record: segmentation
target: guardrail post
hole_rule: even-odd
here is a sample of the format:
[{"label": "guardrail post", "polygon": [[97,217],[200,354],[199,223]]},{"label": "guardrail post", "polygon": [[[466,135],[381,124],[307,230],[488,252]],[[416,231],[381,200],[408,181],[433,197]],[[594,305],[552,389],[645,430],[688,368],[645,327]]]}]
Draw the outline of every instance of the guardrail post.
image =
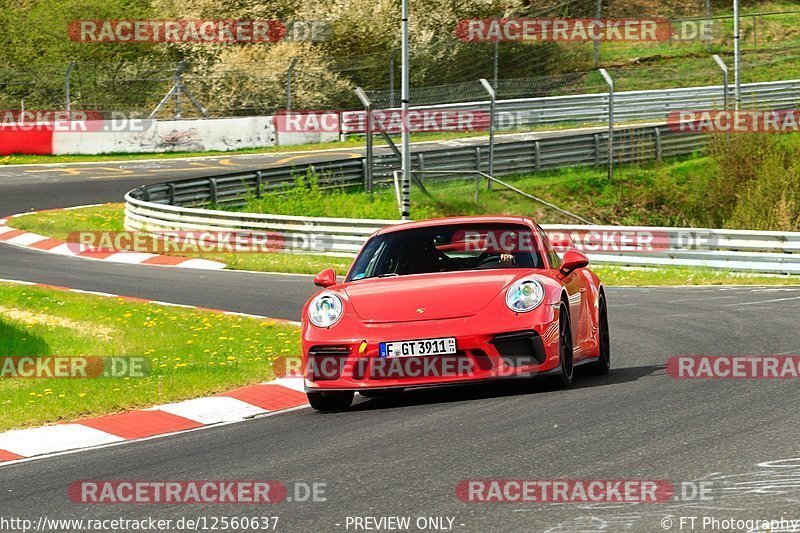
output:
[{"label": "guardrail post", "polygon": [[614,137],[614,81],[606,70],[601,68],[599,71],[608,85],[608,169],[608,179],[610,182],[613,178]]},{"label": "guardrail post", "polygon": [[592,136],[594,137],[595,151],[595,167],[599,167],[600,165],[600,138],[599,134],[596,133]]},{"label": "guardrail post", "polygon": [[209,184],[209,197],[210,203],[216,205],[217,203],[217,185],[216,178],[208,178]]},{"label": "guardrail post", "polygon": [[169,182],[171,183],[168,183],[168,190],[169,198],[168,196],[169,205],[175,205],[175,187],[174,183]]},{"label": "guardrail post", "polygon": [[481,171],[482,163],[482,154],[480,146],[476,146],[475,149],[475,160],[476,164],[475,167],[477,171]]},{"label": "guardrail post", "polygon": [[661,162],[662,158],[662,151],[661,134],[660,130],[657,125],[654,129],[654,144],[655,158],[657,162]]},{"label": "guardrail post", "polygon": [[541,149],[539,141],[534,141],[534,166],[535,172],[539,172],[541,167]]},{"label": "guardrail post", "polygon": [[256,193],[256,197],[260,199],[261,197],[262,199],[262,171],[257,171],[256,174],[256,188],[255,186]]}]

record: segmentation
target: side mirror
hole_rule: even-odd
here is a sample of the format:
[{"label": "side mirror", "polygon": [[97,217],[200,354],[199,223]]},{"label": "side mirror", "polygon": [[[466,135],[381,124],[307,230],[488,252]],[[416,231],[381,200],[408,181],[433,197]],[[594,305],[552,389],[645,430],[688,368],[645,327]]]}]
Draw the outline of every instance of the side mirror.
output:
[{"label": "side mirror", "polygon": [[336,275],[334,269],[329,268],[322,271],[315,276],[314,281],[314,285],[325,288],[332,286],[336,284]]},{"label": "side mirror", "polygon": [[585,254],[577,250],[572,249],[567,251],[564,255],[561,267],[559,269],[562,274],[567,275],[577,269],[586,267],[589,263],[589,261]]}]

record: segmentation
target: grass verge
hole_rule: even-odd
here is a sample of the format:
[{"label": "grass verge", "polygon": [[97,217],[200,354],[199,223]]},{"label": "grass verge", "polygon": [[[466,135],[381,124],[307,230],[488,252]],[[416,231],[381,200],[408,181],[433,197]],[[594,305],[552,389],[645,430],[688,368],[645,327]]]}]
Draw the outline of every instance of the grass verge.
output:
[{"label": "grass verge", "polygon": [[16,428],[66,421],[208,395],[272,379],[271,362],[278,357],[299,354],[299,329],[293,326],[259,319],[145,303],[134,303],[121,299],[72,293],[28,286],[0,283],[0,356],[136,356],[149,358],[151,374],[143,378],[31,379],[0,378],[0,431]]}]

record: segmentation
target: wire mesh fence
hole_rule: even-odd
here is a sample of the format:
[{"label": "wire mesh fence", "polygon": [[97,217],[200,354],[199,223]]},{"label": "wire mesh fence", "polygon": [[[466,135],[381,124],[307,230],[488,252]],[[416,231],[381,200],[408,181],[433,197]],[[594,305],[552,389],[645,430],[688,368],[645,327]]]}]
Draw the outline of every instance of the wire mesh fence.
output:
[{"label": "wire mesh fence", "polygon": [[[9,109],[84,109],[108,115],[117,112],[148,116],[169,95],[158,114],[157,118],[198,117],[225,117],[267,115],[289,108],[311,110],[334,109],[357,109],[361,106],[354,92],[356,86],[364,87],[377,108],[398,107],[400,98],[398,54],[360,55],[350,60],[307,61],[302,57],[289,74],[288,63],[273,65],[255,61],[231,61],[208,63],[170,63],[141,61],[113,63],[77,62],[39,66],[35,69],[0,69],[0,108]],[[559,57],[533,50],[539,46],[528,46],[528,52],[501,62],[499,72],[492,70],[491,46],[484,46],[484,64],[466,57],[454,62],[448,76],[455,82],[432,85],[412,80],[411,103],[418,106],[485,101],[488,95],[477,79],[486,78],[494,86],[498,100],[566,96],[607,92],[606,86],[590,66],[580,72],[546,74],[551,66],[530,67],[540,57]],[[617,91],[625,91],[722,85],[722,72],[707,52],[699,52],[675,61],[665,61],[660,57],[641,57],[615,63],[608,68],[617,82]],[[784,79],[794,75],[798,46],[773,45],[769,48],[747,50],[741,56],[741,83]],[[733,83],[733,54],[719,52],[731,71],[729,80]],[[193,104],[187,95],[193,96],[206,113]],[[185,91],[173,91],[178,79]],[[420,56],[411,60],[421,65],[425,58]]]}]

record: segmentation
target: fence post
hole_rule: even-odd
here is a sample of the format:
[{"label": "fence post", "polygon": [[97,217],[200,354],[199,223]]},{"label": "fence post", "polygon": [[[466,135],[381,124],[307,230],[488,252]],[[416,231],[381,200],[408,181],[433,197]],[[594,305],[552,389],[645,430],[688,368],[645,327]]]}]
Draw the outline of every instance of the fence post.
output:
[{"label": "fence post", "polygon": [[365,189],[368,193],[372,193],[373,189],[373,125],[372,102],[361,87],[356,87],[356,94],[365,109],[365,149],[366,171],[364,177],[364,185]]},{"label": "fence post", "polygon": [[734,33],[733,37],[734,41],[734,103],[735,111],[739,111],[741,100],[741,95],[740,88],[741,82],[740,78],[741,56],[741,44],[739,0],[734,0],[734,15]]},{"label": "fence post", "polygon": [[394,48],[391,53],[389,59],[389,103],[388,107],[390,108],[394,107],[395,97],[395,60],[396,48]]},{"label": "fence post", "polygon": [[67,69],[65,79],[65,107],[67,114],[68,120],[71,120],[70,112],[71,110],[70,87],[70,82],[71,74],[76,64],[76,61],[71,61]]},{"label": "fence post", "polygon": [[[495,40],[493,44],[493,86],[496,90],[498,86],[499,70],[499,40]],[[504,14],[502,12],[497,15],[498,25]]]},{"label": "fence post", "polygon": [[293,57],[291,61],[290,65],[287,71],[286,88],[286,111],[291,111],[292,107],[292,76],[294,68],[298,59],[297,57]]},{"label": "fence post", "polygon": [[186,62],[182,59],[178,66],[176,70],[175,79],[175,119],[179,119],[182,118],[182,109],[181,90],[180,90],[183,85],[182,80],[182,74],[186,67]]},{"label": "fence post", "polygon": [[475,148],[475,152],[476,170],[480,172],[481,171],[482,163],[482,152],[480,146],[476,146]]},{"label": "fence post", "polygon": [[[599,65],[600,55],[600,41],[594,38],[593,43],[594,65],[596,69]],[[596,0],[596,7],[595,20],[598,21],[602,16],[602,0]]]},{"label": "fence post", "polygon": [[610,182],[613,178],[614,135],[614,81],[606,70],[602,68],[598,70],[603,77],[608,86],[608,179]]},{"label": "fence post", "polygon": [[756,48],[758,46],[757,35],[757,18],[754,14],[752,18],[753,22],[753,43]]},{"label": "fence post", "polygon": [[717,64],[723,72],[723,94],[724,110],[728,110],[729,91],[728,68],[720,56],[715,54],[712,57]]},{"label": "fence post", "polygon": [[706,0],[706,22],[705,29],[706,35],[707,51],[711,51],[712,39],[712,31],[711,26],[712,22],[711,18],[712,14],[711,7],[711,0]]},{"label": "fence post", "polygon": [[[488,174],[494,178],[494,133],[495,111],[496,94],[495,90],[487,80],[481,77],[480,82],[490,97],[489,135],[489,151]],[[491,190],[491,180],[487,184],[487,188]]]}]

